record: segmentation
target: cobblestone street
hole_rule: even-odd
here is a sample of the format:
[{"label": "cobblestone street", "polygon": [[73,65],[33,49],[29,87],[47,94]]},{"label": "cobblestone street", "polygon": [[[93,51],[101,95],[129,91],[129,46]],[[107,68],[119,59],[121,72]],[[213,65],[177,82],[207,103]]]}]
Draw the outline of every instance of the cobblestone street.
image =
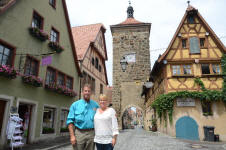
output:
[{"label": "cobblestone street", "polygon": [[[203,150],[226,150],[226,143],[222,143],[202,142],[196,142],[180,140],[174,138],[157,132],[156,133],[143,130],[143,129],[138,128],[133,130],[127,129],[129,130],[123,130],[120,134],[118,138],[118,141],[114,149],[115,150],[196,150],[194,149]],[[55,150],[71,150],[71,146],[69,145],[64,147],[58,148]]]}]

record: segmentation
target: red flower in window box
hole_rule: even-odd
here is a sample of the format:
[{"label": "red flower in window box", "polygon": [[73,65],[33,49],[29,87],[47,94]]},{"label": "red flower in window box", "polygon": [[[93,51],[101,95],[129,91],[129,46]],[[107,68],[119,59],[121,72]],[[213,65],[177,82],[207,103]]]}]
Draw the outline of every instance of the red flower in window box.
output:
[{"label": "red flower in window box", "polygon": [[54,91],[60,94],[62,94],[68,96],[74,97],[77,96],[77,93],[71,89],[70,89],[65,86],[59,85],[57,85],[54,83],[50,84],[45,84],[45,88],[49,89],[50,90]]},{"label": "red flower in window box", "polygon": [[41,87],[43,84],[43,80],[39,77],[31,75],[22,75],[22,81],[25,83],[32,85],[36,87]]},{"label": "red flower in window box", "polygon": [[61,46],[60,45],[58,42],[54,42],[50,41],[48,45],[49,45],[49,47],[58,53],[60,53],[65,49]]},{"label": "red flower in window box", "polygon": [[13,79],[17,77],[18,73],[14,68],[6,65],[0,65],[0,76],[3,76],[8,78]]},{"label": "red flower in window box", "polygon": [[34,27],[30,27],[29,30],[32,36],[36,37],[40,40],[42,41],[46,41],[49,37],[48,34],[41,29]]}]

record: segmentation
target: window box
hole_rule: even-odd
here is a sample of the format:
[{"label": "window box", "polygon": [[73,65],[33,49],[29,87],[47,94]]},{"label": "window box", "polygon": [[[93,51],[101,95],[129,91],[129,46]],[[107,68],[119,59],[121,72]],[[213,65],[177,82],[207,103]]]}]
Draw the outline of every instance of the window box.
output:
[{"label": "window box", "polygon": [[54,133],[54,128],[51,128],[43,127],[42,134],[47,134]]},{"label": "window box", "polygon": [[60,132],[69,132],[68,128],[66,127],[62,128],[61,127]]},{"label": "window box", "polygon": [[50,41],[48,45],[49,45],[49,47],[58,53],[60,53],[65,49],[61,46],[60,46],[58,42],[54,42]]},{"label": "window box", "polygon": [[39,77],[31,75],[22,75],[22,81],[25,83],[32,85],[36,87],[41,87],[43,84],[43,80]]},{"label": "window box", "polygon": [[49,38],[48,34],[43,31],[43,30],[36,27],[30,27],[29,30],[31,35],[37,38],[41,41],[45,41]]},{"label": "window box", "polygon": [[74,97],[77,96],[77,93],[71,89],[70,89],[65,86],[57,85],[54,83],[52,84],[45,84],[45,88],[58,93],[61,94],[65,95],[66,96]]},{"label": "window box", "polygon": [[17,77],[18,73],[14,68],[6,65],[0,65],[0,76],[3,76],[8,78],[13,79]]}]

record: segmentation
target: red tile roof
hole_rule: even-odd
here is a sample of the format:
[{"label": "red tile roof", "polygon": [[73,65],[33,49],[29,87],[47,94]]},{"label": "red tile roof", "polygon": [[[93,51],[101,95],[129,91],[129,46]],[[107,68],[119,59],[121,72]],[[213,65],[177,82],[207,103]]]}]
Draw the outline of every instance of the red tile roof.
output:
[{"label": "red tile roof", "polygon": [[101,28],[104,28],[102,29],[106,30],[103,24],[99,23],[97,24],[86,25],[82,26],[72,27],[72,32],[74,40],[74,41],[76,48],[78,60],[82,60],[83,59],[86,52],[89,46],[92,42],[95,42],[95,40]]},{"label": "red tile roof", "polygon": [[142,24],[144,22],[141,22],[133,18],[127,18],[127,19],[119,24],[119,25],[122,24]]}]

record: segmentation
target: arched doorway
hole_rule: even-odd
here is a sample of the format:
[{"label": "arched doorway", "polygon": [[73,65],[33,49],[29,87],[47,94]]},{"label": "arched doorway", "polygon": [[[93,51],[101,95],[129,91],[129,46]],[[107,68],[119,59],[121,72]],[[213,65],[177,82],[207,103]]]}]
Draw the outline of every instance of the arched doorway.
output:
[{"label": "arched doorway", "polygon": [[192,140],[199,140],[198,126],[195,120],[192,118],[188,116],[184,116],[177,120],[176,125],[176,138]]},{"label": "arched doorway", "polygon": [[143,113],[141,109],[131,106],[132,107],[130,107],[126,109],[125,110],[122,116],[122,129],[133,129],[139,127],[143,127]]}]

